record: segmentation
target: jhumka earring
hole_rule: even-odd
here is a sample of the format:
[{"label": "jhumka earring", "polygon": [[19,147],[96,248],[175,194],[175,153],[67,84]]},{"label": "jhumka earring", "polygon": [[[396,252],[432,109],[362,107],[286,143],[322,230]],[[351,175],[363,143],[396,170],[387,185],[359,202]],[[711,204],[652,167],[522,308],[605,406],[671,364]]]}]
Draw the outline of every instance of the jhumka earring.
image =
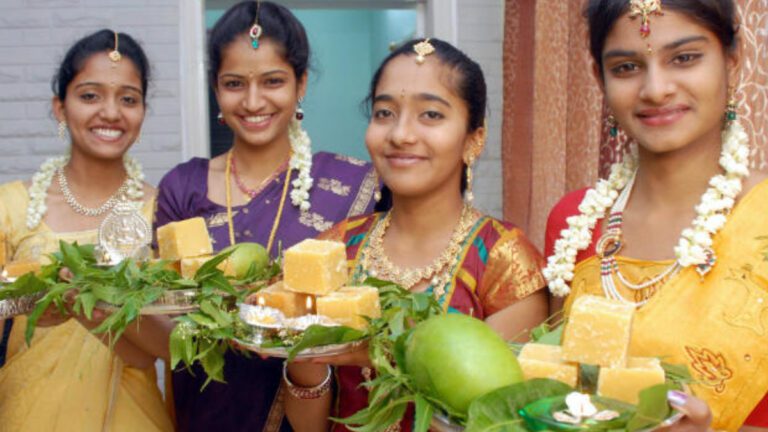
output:
[{"label": "jhumka earring", "polygon": [[111,66],[116,67],[116,63],[120,61],[122,59],[122,55],[119,51],[119,40],[118,33],[113,31],[114,35],[114,48],[108,55],[109,58],[114,64]]},{"label": "jhumka earring", "polygon": [[256,1],[256,11],[254,23],[249,31],[249,36],[251,39],[251,44],[254,49],[259,49],[259,39],[261,36],[263,31],[262,27],[258,24],[258,20],[260,8],[260,1]]},{"label": "jhumka earring", "polygon": [[68,131],[67,128],[67,124],[65,121],[62,121],[58,122],[58,136],[60,140],[66,144],[70,144],[68,142],[67,135]]},{"label": "jhumka earring", "polygon": [[465,201],[468,204],[472,204],[474,199],[473,188],[473,166],[475,161],[474,157],[470,157],[465,161],[466,169],[466,180]]},{"label": "jhumka earring", "polygon": [[300,121],[304,119],[304,112],[301,105],[302,105],[303,99],[302,97],[299,97],[297,103],[296,111],[295,112],[295,116],[298,121]]},{"label": "jhumka earring", "polygon": [[225,125],[225,122],[224,117],[222,112],[219,112],[217,115],[217,120],[218,124],[223,125]]},{"label": "jhumka earring", "polygon": [[612,139],[615,139],[618,135],[618,123],[616,119],[613,114],[609,114],[606,119],[606,122],[610,129],[609,128],[609,133]]},{"label": "jhumka earring", "polygon": [[430,42],[430,38],[426,38],[425,40],[414,45],[413,49],[416,54],[416,62],[419,64],[423,64],[425,60],[425,57],[435,52],[435,48]]},{"label": "jhumka earring", "polygon": [[729,94],[725,112],[726,112],[726,123],[728,123],[736,121],[738,117],[737,108],[738,110],[738,104],[736,96],[736,91],[734,87],[730,87],[728,93]]},{"label": "jhumka earring", "polygon": [[371,168],[373,169],[374,186],[375,190],[373,194],[374,199],[377,203],[381,201],[382,197],[380,180],[378,172],[375,168]]}]

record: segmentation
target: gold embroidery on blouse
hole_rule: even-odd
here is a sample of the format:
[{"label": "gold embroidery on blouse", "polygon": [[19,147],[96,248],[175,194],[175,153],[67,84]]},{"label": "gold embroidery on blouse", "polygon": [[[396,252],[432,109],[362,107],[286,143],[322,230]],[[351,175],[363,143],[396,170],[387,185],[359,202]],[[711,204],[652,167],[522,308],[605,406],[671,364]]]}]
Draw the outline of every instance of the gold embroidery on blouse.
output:
[{"label": "gold embroidery on blouse", "polygon": [[370,169],[361,183],[356,196],[348,212],[347,217],[354,217],[363,214],[367,211],[369,204],[373,198],[374,192],[378,187],[378,177],[373,168]]},{"label": "gold embroidery on blouse", "polygon": [[757,335],[761,336],[765,335],[766,331],[762,317],[768,306],[768,294],[762,290],[760,284],[754,280],[752,265],[745,265],[739,269],[729,269],[730,275],[724,279],[735,283],[746,291],[746,298],[741,307],[737,312],[732,314],[724,313],[724,321],[732,326],[744,328],[754,331]]},{"label": "gold embroidery on blouse", "polygon": [[707,348],[698,348],[690,346],[685,346],[686,353],[691,361],[691,368],[695,371],[694,378],[699,380],[702,385],[713,388],[716,393],[723,393],[726,388],[726,382],[733,378],[733,370],[728,367],[726,359],[722,353],[716,353]]},{"label": "gold embroidery on blouse", "polygon": [[340,180],[322,177],[318,181],[317,185],[320,189],[331,192],[337,195],[344,197],[349,196],[351,190],[351,186],[343,184]]},{"label": "gold embroidery on blouse", "polygon": [[[206,223],[209,228],[214,228],[226,225],[228,223],[227,218],[227,212],[221,212],[216,214],[215,214],[208,217]],[[235,209],[232,213],[233,218],[240,212]]]},{"label": "gold embroidery on blouse", "polygon": [[299,221],[301,224],[314,229],[319,232],[325,231],[329,229],[333,226],[332,222],[328,221],[321,215],[317,213],[311,212],[301,212],[299,219]]},{"label": "gold embroidery on blouse", "polygon": [[364,161],[350,156],[344,155],[336,155],[335,158],[337,160],[346,162],[352,165],[359,166],[363,166],[367,163]]},{"label": "gold embroidery on blouse", "polygon": [[[505,284],[512,283],[515,288],[515,296],[519,299],[526,297],[545,285],[538,261],[538,254],[529,248],[527,244],[520,241],[520,233],[516,231],[512,237],[500,239],[491,250],[485,277],[490,277],[497,283]],[[503,287],[489,287],[489,292],[493,292]]]}]

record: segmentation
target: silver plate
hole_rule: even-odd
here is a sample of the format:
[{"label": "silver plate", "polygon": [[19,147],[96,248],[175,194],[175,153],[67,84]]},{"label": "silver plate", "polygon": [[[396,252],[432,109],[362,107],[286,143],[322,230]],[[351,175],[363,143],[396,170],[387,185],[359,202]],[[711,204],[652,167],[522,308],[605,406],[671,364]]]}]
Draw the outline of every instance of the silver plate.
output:
[{"label": "silver plate", "polygon": [[[461,432],[465,430],[464,427],[451,423],[447,416],[441,413],[435,413],[432,418],[430,425],[430,431],[439,432]],[[639,432],[650,432],[657,431],[675,424],[681,421],[684,416],[683,412],[673,412],[675,413],[660,424],[655,427],[638,431]]]},{"label": "silver plate", "polygon": [[[336,344],[319,346],[307,348],[303,350],[294,357],[297,359],[302,359],[324,357],[333,356],[346,353],[353,351],[364,344],[366,340],[359,340],[341,344]],[[287,358],[289,349],[284,347],[271,347],[269,348],[263,347],[259,344],[254,344],[244,340],[235,338],[235,342],[242,348],[260,355],[279,358]]]},{"label": "silver plate", "polygon": [[464,427],[451,423],[447,416],[441,413],[434,413],[430,425],[430,430],[436,432],[459,432],[464,431]]},{"label": "silver plate", "polygon": [[[165,292],[160,298],[150,305],[144,307],[140,310],[141,315],[173,315],[186,313],[198,310],[199,307],[195,300],[200,292],[200,289],[183,289],[181,290],[170,290]],[[108,311],[115,310],[117,306],[104,302],[98,302],[97,307],[103,310]]]},{"label": "silver plate", "polygon": [[0,300],[0,320],[4,320],[15,316],[29,313],[33,310],[38,300],[43,297],[44,293],[39,293],[35,294],[32,294],[10,299]]}]

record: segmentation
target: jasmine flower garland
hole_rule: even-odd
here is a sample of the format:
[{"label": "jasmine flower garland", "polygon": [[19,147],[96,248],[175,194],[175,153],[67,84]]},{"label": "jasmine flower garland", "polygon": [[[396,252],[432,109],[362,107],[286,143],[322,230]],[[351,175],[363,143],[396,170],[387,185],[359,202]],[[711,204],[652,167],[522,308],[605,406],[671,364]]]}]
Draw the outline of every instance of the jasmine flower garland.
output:
[{"label": "jasmine flower garland", "polygon": [[306,131],[301,128],[301,123],[297,120],[293,119],[289,125],[289,138],[293,154],[289,163],[290,167],[298,172],[298,177],[292,183],[292,189],[290,193],[291,201],[293,205],[300,208],[303,213],[310,209],[311,205],[309,201],[309,191],[313,184],[313,180],[310,174],[312,163],[312,156],[311,141]]},{"label": "jasmine flower garland", "polygon": [[[723,141],[721,155],[719,162],[725,172],[710,179],[708,188],[703,195],[700,203],[695,208],[697,215],[691,227],[683,230],[678,244],[674,249],[678,264],[682,267],[696,266],[700,274],[705,275],[715,263],[716,257],[712,248],[712,238],[725,224],[729,213],[735,204],[736,199],[742,188],[742,179],[749,174],[749,157],[748,136],[739,122],[731,121],[723,132]],[[586,249],[591,243],[593,230],[598,220],[604,218],[608,209],[612,207],[619,194],[633,176],[637,168],[637,155],[635,151],[625,156],[624,160],[613,165],[608,180],[600,179],[594,189],[589,189],[578,207],[580,214],[567,218],[568,228],[561,232],[561,237],[556,241],[553,254],[548,259],[548,264],[542,273],[548,282],[550,291],[556,296],[562,297],[571,293],[568,284],[574,277],[573,272],[578,251]]]},{"label": "jasmine flower garland", "polygon": [[[26,225],[28,229],[35,229],[40,223],[47,210],[45,202],[54,174],[60,169],[66,166],[70,159],[70,155],[65,155],[47,159],[41,165],[39,169],[32,177],[31,184],[28,191],[30,199],[27,209]],[[124,166],[127,174],[125,198],[132,201],[141,201],[144,196],[144,175],[141,164],[134,158],[126,154],[123,158]]]}]

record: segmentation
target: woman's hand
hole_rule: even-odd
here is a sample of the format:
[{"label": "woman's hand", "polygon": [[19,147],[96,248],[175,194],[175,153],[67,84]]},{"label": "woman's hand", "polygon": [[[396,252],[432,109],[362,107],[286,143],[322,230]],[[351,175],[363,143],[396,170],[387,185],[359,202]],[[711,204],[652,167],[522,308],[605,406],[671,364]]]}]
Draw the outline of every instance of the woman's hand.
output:
[{"label": "woman's hand", "polygon": [[54,304],[50,304],[43,314],[38,318],[36,325],[38,327],[51,327],[63,324],[71,318],[68,312],[64,312],[60,311],[58,307]]},{"label": "woman's hand", "polygon": [[347,366],[372,367],[368,352],[368,348],[367,343],[357,347],[352,351],[336,355],[293,360],[296,363],[304,363],[325,364],[335,366]]},{"label": "woman's hand", "polygon": [[668,401],[672,407],[684,414],[684,416],[681,421],[671,426],[660,429],[659,430],[667,432],[690,432],[707,431],[711,430],[712,414],[707,404],[702,400],[688,394],[677,391],[670,391],[668,394]]}]

